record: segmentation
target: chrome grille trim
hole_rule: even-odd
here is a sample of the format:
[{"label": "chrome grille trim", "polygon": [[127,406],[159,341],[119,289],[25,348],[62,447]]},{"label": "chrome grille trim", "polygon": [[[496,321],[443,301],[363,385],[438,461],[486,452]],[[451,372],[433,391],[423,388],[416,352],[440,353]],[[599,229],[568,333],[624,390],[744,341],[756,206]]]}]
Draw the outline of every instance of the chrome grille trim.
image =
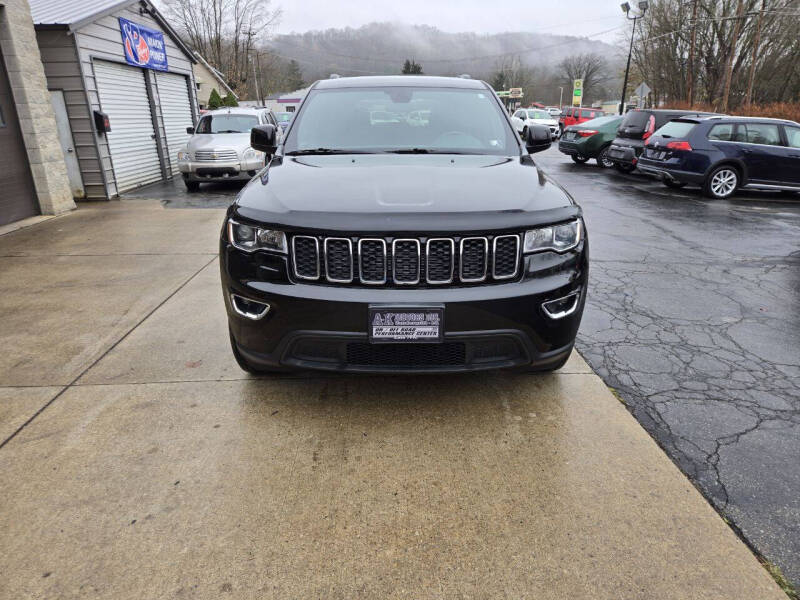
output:
[{"label": "chrome grille trim", "polygon": [[238,153],[234,150],[196,150],[194,153],[194,160],[203,162],[226,161],[238,161],[239,159]]},{"label": "chrome grille trim", "polygon": [[[359,278],[361,282],[370,285],[381,285],[387,283],[388,279],[387,266],[387,245],[385,240],[380,238],[360,238],[357,246],[359,258]],[[365,242],[378,242],[382,244],[383,254],[383,278],[379,280],[370,280],[364,277],[362,267],[362,244]]]},{"label": "chrome grille trim", "polygon": [[[415,238],[400,238],[392,240],[392,271],[394,283],[398,285],[417,285],[420,281],[421,275],[420,270],[421,272],[421,246],[419,240]],[[403,243],[406,242],[411,242],[416,245],[417,263],[417,276],[416,280],[410,281],[398,281],[396,275],[396,266],[397,262],[396,255],[396,247],[398,243]]]},{"label": "chrome grille trim", "polygon": [[[519,235],[510,234],[512,235],[503,235],[495,236],[493,240],[492,253],[492,277],[497,280],[511,279],[517,276],[520,266],[520,239]],[[496,275],[497,246],[498,240],[513,238],[515,241],[516,251],[516,255],[514,272],[509,275]]]},{"label": "chrome grille trim", "polygon": [[[475,283],[484,281],[486,279],[488,268],[488,261],[489,245],[487,237],[475,237],[465,237],[461,239],[459,250],[459,277],[462,282],[469,283]],[[464,243],[471,240],[480,240],[483,242],[484,250],[484,268],[482,277],[477,278],[465,278],[463,273],[464,259]]]},{"label": "chrome grille trim", "polygon": [[[433,284],[447,284],[452,283],[454,278],[455,256],[455,241],[451,238],[429,238],[426,243],[425,255],[426,257],[426,282]],[[450,242],[450,275],[449,279],[437,280],[430,278],[430,246],[432,242],[438,242],[441,241]]]},{"label": "chrome grille trim", "polygon": [[[325,259],[324,258],[325,270],[325,275],[327,280],[334,283],[350,283],[354,280],[353,273],[353,260],[352,241],[348,238],[344,238],[328,237],[330,238],[325,238],[323,246]],[[346,279],[333,278],[329,272],[328,249],[328,244],[335,241],[342,241],[347,243],[348,247],[348,254],[350,267],[349,271],[350,277]]]},{"label": "chrome grille trim", "polygon": [[[299,279],[308,280],[317,280],[320,276],[320,266],[319,245],[318,238],[311,236],[295,235],[292,239],[292,262],[294,275]],[[315,245],[316,259],[316,274],[314,277],[301,275],[297,270],[296,251],[296,241],[299,239],[312,239]]]}]

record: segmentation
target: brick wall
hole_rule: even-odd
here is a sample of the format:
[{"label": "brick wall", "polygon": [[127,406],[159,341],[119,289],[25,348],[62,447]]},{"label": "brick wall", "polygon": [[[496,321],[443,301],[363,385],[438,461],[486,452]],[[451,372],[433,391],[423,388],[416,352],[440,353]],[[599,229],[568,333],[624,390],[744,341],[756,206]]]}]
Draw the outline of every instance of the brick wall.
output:
[{"label": "brick wall", "polygon": [[40,208],[42,214],[58,214],[75,208],[62,151],[58,137],[55,120],[29,7],[27,0],[0,0],[0,42],[32,173]]}]

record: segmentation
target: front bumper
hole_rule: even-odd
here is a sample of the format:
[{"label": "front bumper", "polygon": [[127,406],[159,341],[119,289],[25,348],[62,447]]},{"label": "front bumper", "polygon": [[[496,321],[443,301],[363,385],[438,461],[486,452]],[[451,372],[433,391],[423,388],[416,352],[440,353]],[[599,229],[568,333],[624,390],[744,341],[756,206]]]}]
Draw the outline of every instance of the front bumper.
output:
[{"label": "front bumper", "polygon": [[[585,239],[578,250],[562,255],[547,252],[526,257],[526,271],[539,274],[514,282],[481,286],[406,289],[358,287],[274,282],[241,277],[237,263],[240,253],[223,242],[221,256],[222,283],[231,332],[239,351],[251,364],[264,367],[285,367],[361,373],[457,372],[526,366],[544,368],[565,358],[572,349],[585,302],[588,271],[588,247]],[[368,337],[368,316],[370,304],[416,307],[444,306],[444,343],[412,343],[370,344]],[[270,305],[264,318],[253,320],[240,316],[231,305],[230,293]],[[559,319],[548,317],[541,304],[567,295],[577,291],[576,309],[571,314]],[[271,255],[266,268],[274,273],[281,270],[281,258]]]},{"label": "front bumper", "polygon": [[252,178],[264,165],[263,161],[205,161],[201,162],[195,161],[179,161],[179,169],[185,180],[196,182],[210,181],[239,180],[246,181]]}]

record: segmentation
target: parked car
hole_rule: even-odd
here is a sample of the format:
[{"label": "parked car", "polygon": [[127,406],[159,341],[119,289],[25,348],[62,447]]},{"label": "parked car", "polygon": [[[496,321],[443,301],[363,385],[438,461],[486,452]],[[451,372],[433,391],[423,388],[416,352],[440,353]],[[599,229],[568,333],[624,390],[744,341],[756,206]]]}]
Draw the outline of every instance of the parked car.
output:
[{"label": "parked car", "polygon": [[638,165],[642,172],[659,176],[668,187],[682,187],[688,184],[700,185],[707,196],[720,199],[730,197],[739,189],[781,190],[787,192],[800,192],[800,124],[792,121],[744,117],[713,116],[709,117],[684,117],[667,123],[650,137]]},{"label": "parked car", "polygon": [[549,114],[555,118],[561,117],[560,116],[562,112],[560,108],[559,107],[551,106],[547,106],[549,107],[545,107],[545,109]]},{"label": "parked car", "polygon": [[[530,124],[525,142],[520,141],[499,99],[485,82],[463,78],[388,76],[328,79],[312,85],[283,141],[277,140],[273,125],[260,125],[252,131],[252,146],[272,157],[266,170],[248,183],[227,212],[220,240],[221,280],[233,354],[244,371],[256,372],[295,369],[359,372],[455,372],[501,368],[547,372],[563,365],[571,352],[585,303],[588,268],[588,243],[581,210],[565,190],[542,172],[531,155],[551,145],[549,128]],[[426,121],[390,123],[371,118],[378,111],[403,115],[410,110],[426,111]]]},{"label": "parked car", "polygon": [[275,112],[274,115],[278,125],[282,131],[286,130],[291,122],[293,113],[289,112]]},{"label": "parked car", "polygon": [[673,119],[685,116],[697,116],[714,114],[695,111],[664,109],[634,109],[627,113],[619,128],[616,139],[612,142],[607,155],[619,172],[630,173],[636,168],[639,158],[643,151],[645,143],[655,131]]},{"label": "parked car", "polygon": [[589,120],[605,116],[605,113],[600,109],[593,108],[567,107],[562,112],[559,121],[559,128],[562,133],[569,126],[579,124]]},{"label": "parked car", "polygon": [[528,127],[534,124],[543,125],[549,128],[551,133],[551,137],[554,141],[558,136],[559,132],[558,125],[558,121],[551,116],[545,109],[519,109],[513,113],[511,120],[512,124],[524,140],[526,133]]},{"label": "parked car", "polygon": [[265,154],[250,147],[250,132],[253,127],[268,124],[276,127],[279,136],[281,131],[274,116],[269,109],[237,108],[211,110],[201,117],[196,128],[192,127],[187,128],[187,133],[191,134],[186,146],[178,152],[178,166],[188,191],[193,192],[198,190],[201,182],[240,180],[245,181],[253,177],[265,164]]},{"label": "parked car", "polygon": [[611,168],[614,164],[608,159],[607,152],[616,135],[617,130],[624,117],[620,116],[603,116],[580,124],[567,127],[561,136],[558,147],[561,152],[570,156],[575,163],[582,164],[593,158],[596,159],[597,164],[604,168]]}]

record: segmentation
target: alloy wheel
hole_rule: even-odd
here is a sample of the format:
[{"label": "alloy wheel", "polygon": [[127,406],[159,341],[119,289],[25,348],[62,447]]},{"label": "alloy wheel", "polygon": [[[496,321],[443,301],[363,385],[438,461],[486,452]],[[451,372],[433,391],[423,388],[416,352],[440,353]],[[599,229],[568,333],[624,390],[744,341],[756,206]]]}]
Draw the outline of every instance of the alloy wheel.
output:
[{"label": "alloy wheel", "polygon": [[710,183],[710,189],[715,196],[722,198],[729,196],[735,191],[738,184],[738,176],[736,172],[731,169],[721,169],[714,174]]}]

